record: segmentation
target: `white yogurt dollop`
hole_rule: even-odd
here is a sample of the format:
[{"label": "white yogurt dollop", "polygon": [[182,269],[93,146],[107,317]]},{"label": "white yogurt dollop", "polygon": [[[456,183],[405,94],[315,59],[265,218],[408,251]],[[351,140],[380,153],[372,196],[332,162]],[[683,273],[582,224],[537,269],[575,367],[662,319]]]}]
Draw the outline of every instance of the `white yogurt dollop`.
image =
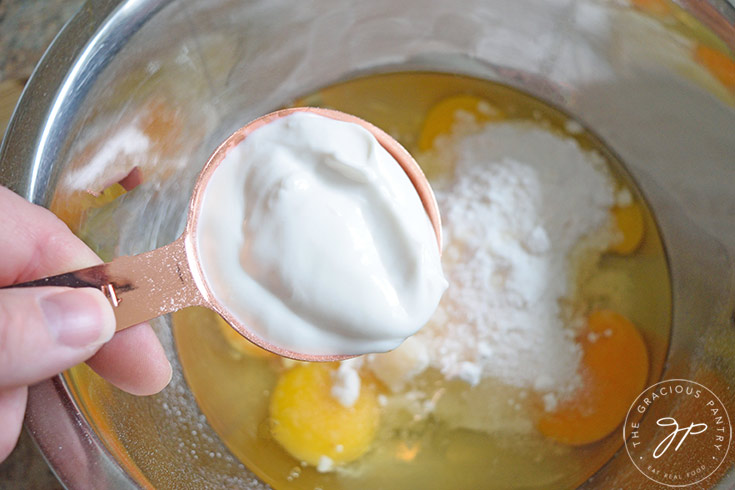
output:
[{"label": "white yogurt dollop", "polygon": [[439,251],[434,231],[417,192],[402,168],[368,131],[359,125],[299,111],[256,129],[228,153],[207,184],[197,230],[199,257],[206,281],[216,298],[259,337],[277,346],[308,355],[354,355],[391,350],[424,325],[435,310],[447,283],[442,273]]}]

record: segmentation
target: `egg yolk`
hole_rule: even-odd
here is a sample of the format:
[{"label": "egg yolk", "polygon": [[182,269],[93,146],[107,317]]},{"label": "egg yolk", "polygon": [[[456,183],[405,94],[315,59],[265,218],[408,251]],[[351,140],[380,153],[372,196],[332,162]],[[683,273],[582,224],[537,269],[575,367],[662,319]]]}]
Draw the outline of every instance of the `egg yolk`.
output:
[{"label": "egg yolk", "polygon": [[349,462],[357,459],[367,451],[375,435],[379,419],[379,408],[376,389],[372,384],[363,381],[358,399],[351,407],[345,407],[331,395],[332,373],[338,366],[333,363],[300,363],[281,374],[270,400],[270,428],[274,439],[295,458],[317,467],[324,456],[336,464]]},{"label": "egg yolk", "polygon": [[587,325],[578,339],[583,351],[581,364],[582,386],[573,397],[560,403],[555,411],[543,413],[536,426],[543,435],[558,442],[575,446],[588,444],[600,440],[616,429],[623,420],[632,402],[644,388],[648,376],[649,364],[647,351],[643,338],[635,326],[624,315],[608,310],[596,310],[588,316]]},{"label": "egg yolk", "polygon": [[639,204],[635,202],[625,206],[617,206],[612,209],[612,214],[617,228],[621,234],[619,239],[610,246],[610,251],[622,255],[629,255],[636,251],[642,242],[644,235],[644,223],[642,211]]},{"label": "egg yolk", "polygon": [[418,142],[419,150],[424,151],[430,150],[434,145],[436,138],[441,135],[451,134],[458,112],[462,111],[471,115],[479,123],[502,119],[503,114],[487,100],[473,95],[456,95],[444,99],[431,107],[424,121]]},{"label": "egg yolk", "polygon": [[731,91],[735,91],[735,60],[723,53],[717,50],[701,44],[697,44],[694,51],[694,59],[707,69],[712,75]]},{"label": "egg yolk", "polygon": [[217,323],[220,331],[229,346],[238,356],[243,355],[263,359],[279,357],[277,355],[266,350],[253,343],[241,335],[234,329],[221,317],[217,315]]}]

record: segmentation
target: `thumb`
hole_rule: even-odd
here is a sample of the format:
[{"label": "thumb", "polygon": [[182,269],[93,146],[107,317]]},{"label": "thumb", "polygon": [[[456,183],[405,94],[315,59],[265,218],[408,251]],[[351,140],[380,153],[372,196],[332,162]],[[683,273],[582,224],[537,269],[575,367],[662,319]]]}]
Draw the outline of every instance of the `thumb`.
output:
[{"label": "thumb", "polygon": [[112,308],[101,291],[90,288],[75,289],[55,287],[0,289],[0,389],[31,384],[56,374],[87,359],[97,351],[102,344],[110,339],[114,333],[116,324]]}]

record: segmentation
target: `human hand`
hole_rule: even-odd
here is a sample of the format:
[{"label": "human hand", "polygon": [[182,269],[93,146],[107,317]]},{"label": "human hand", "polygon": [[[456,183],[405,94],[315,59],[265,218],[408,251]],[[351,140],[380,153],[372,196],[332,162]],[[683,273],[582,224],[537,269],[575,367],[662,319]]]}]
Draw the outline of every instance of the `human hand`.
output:
[{"label": "human hand", "polygon": [[[0,422],[0,463],[8,456],[17,442],[24,415],[29,385],[45,379],[86,360],[90,367],[118,388],[137,395],[149,395],[161,391],[170,381],[172,370],[161,345],[149,324],[140,324],[115,334],[115,319],[111,305],[100,290],[85,288],[40,287],[0,290]],[[26,201],[6,188],[0,186],[0,287],[83,268],[101,263],[100,259],[55,216],[49,211]]]}]

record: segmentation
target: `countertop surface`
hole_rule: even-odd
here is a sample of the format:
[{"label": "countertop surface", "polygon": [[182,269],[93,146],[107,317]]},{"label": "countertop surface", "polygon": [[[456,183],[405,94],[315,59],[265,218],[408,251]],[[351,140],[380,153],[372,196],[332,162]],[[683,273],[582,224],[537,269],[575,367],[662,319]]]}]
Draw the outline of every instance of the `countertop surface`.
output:
[{"label": "countertop surface", "polygon": [[[0,0],[0,138],[3,134],[23,86],[31,74],[34,67],[53,38],[84,2],[80,0]],[[9,458],[0,464],[0,489],[5,490],[53,490],[62,488],[48,467],[27,433],[23,431],[17,446]]]}]

